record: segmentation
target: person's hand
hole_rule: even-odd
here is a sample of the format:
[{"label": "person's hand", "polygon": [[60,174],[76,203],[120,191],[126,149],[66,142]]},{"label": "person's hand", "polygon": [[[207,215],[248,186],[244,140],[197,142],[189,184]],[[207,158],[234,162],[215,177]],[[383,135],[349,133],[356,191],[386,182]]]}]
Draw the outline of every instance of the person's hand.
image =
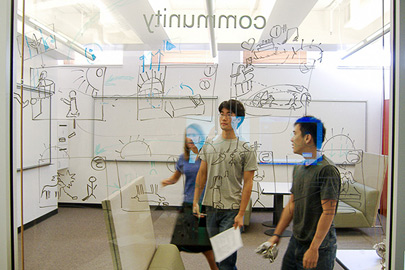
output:
[{"label": "person's hand", "polygon": [[171,180],[168,178],[163,180],[162,179],[161,184],[164,188],[165,186],[173,184],[172,180]]},{"label": "person's hand", "polygon": [[278,254],[278,250],[277,245],[278,244],[267,241],[263,243],[258,247],[256,248],[255,252],[261,255],[263,255],[263,257],[270,260],[270,263],[273,263],[275,260]]},{"label": "person's hand", "polygon": [[268,240],[257,247],[255,251],[257,253],[265,255],[265,254],[271,246],[276,245],[280,242],[280,237],[276,235],[272,235]]},{"label": "person's hand", "polygon": [[304,254],[303,259],[303,265],[304,269],[309,269],[316,268],[317,262],[318,262],[319,254],[318,250],[309,248]]},{"label": "person's hand", "polygon": [[234,219],[234,223],[233,226],[235,229],[240,228],[243,226],[243,216],[238,214]]},{"label": "person's hand", "polygon": [[199,218],[202,218],[206,216],[206,214],[200,213],[200,211],[199,204],[197,203],[193,203],[193,215]]},{"label": "person's hand", "polygon": [[268,241],[265,242],[258,246],[255,250],[255,252],[262,255],[263,254],[271,247],[272,243],[271,243]]}]

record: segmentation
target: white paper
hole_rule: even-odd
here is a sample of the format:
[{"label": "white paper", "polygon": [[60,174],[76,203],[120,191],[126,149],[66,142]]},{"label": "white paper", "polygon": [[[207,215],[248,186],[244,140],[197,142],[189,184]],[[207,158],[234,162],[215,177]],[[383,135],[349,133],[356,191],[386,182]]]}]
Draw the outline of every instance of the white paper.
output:
[{"label": "white paper", "polygon": [[233,227],[210,238],[210,240],[213,250],[215,257],[216,262],[220,262],[225,259],[236,251],[243,246],[240,229],[236,229]]}]

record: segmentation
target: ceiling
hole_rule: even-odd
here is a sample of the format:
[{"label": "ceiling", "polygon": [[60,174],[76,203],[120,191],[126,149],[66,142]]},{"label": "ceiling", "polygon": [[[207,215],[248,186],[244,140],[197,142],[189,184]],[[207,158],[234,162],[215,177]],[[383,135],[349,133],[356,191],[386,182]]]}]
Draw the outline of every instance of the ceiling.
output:
[{"label": "ceiling", "polygon": [[[161,47],[162,42],[169,41],[174,44],[181,45],[183,49],[197,50],[209,48],[210,42],[215,42],[220,50],[241,50],[241,42],[258,41],[266,41],[276,33],[282,33],[279,38],[281,42],[289,43],[294,42],[323,44],[323,48],[333,50],[349,48],[370,36],[389,22],[389,2],[380,0],[271,0],[223,0],[219,1],[203,0],[99,0],[25,0],[26,25],[37,29],[39,25],[47,26],[62,36],[80,45],[95,43],[103,45],[122,45],[129,49],[147,50]],[[206,27],[202,15],[211,14],[207,4],[212,3],[212,13],[216,18],[214,28]],[[234,16],[228,19],[228,28],[226,24],[226,16]],[[174,15],[171,26],[169,18]],[[23,10],[20,2],[19,11]],[[28,33],[32,28],[25,29]],[[201,23],[198,27],[198,17]]]}]

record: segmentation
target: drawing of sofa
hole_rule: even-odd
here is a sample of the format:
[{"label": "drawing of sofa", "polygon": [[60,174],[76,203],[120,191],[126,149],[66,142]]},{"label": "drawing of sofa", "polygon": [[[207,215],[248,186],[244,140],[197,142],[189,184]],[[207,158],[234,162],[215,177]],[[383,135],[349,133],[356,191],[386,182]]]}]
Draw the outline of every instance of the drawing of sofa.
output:
[{"label": "drawing of sofa", "polygon": [[362,162],[355,165],[354,174],[354,181],[348,181],[342,184],[340,196],[338,204],[338,209],[334,221],[336,228],[355,228],[378,227],[376,224],[377,217],[379,218],[378,210],[380,205],[380,200],[383,182],[387,169],[387,156],[368,153],[363,153]]},{"label": "drawing of sofa", "polygon": [[156,242],[151,214],[147,198],[147,194],[141,194],[145,197],[140,200],[134,199],[137,194],[137,186],[145,186],[145,182],[143,177],[139,177],[102,201],[102,205],[106,223],[109,243],[113,261],[114,269],[119,270],[124,269],[147,270],[184,270],[185,268],[178,249],[175,245],[169,244],[156,245]]}]

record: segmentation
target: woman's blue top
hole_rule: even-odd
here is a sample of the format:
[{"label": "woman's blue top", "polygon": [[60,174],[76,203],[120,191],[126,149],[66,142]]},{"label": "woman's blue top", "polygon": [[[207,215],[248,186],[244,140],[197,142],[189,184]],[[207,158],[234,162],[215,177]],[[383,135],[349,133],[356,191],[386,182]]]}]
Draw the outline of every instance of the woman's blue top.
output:
[{"label": "woman's blue top", "polygon": [[[198,171],[200,167],[201,161],[198,157],[193,164],[189,162],[184,159],[184,154],[181,154],[178,161],[176,165],[176,170],[180,172],[185,175],[186,181],[185,179],[184,194],[184,202],[191,203],[193,203],[194,194],[196,178]],[[204,197],[202,193],[201,198]]]}]

